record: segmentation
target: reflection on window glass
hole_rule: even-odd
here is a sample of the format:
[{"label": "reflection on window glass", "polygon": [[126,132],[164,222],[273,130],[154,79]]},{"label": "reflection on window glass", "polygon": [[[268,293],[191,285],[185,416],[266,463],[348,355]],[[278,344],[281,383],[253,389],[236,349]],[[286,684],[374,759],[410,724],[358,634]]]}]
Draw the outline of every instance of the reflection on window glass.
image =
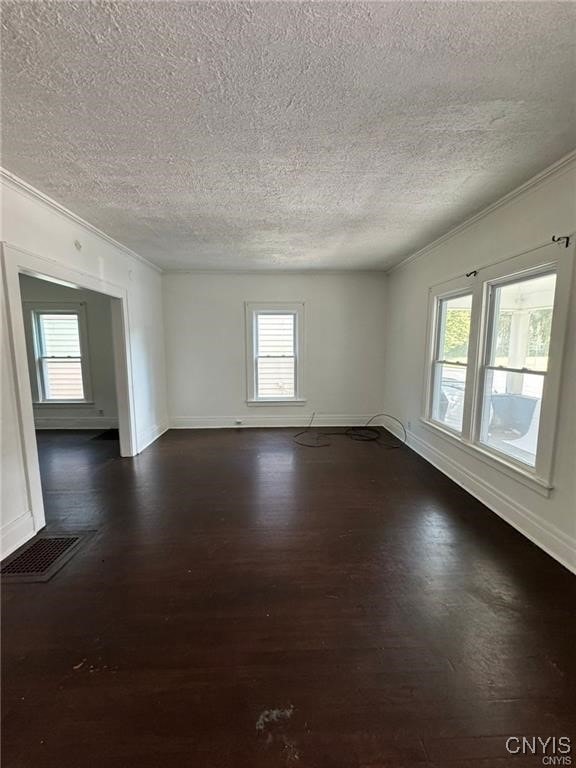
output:
[{"label": "reflection on window glass", "polygon": [[462,428],[465,386],[467,370],[465,366],[454,366],[437,363],[435,367],[435,373],[432,413],[432,418],[437,421],[456,431],[461,432]]},{"label": "reflection on window glass", "polygon": [[489,369],[486,374],[482,420],[481,439],[483,443],[505,454],[531,466],[535,466],[544,375],[509,372]]},{"label": "reflection on window glass", "polygon": [[494,288],[493,310],[494,316],[492,349],[490,365],[508,368],[527,368],[531,370],[546,371],[548,366],[548,354],[556,278],[556,274],[549,274]]}]

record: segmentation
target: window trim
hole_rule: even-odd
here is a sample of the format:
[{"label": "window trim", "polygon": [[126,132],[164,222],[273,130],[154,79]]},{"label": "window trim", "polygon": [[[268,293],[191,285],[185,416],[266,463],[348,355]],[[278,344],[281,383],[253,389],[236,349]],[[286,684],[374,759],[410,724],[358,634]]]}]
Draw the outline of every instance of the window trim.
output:
[{"label": "window trim", "polygon": [[[28,342],[27,348],[29,363],[33,405],[37,407],[64,406],[84,406],[93,404],[93,395],[89,353],[88,333],[85,302],[29,302],[23,302],[24,310],[25,331]],[[44,313],[59,314],[76,314],[78,321],[80,348],[80,357],[84,395],[84,399],[63,400],[49,399],[44,396],[44,380],[42,368],[39,341],[39,316]]]},{"label": "window trim", "polygon": [[[568,250],[556,244],[550,244],[478,269],[476,275],[446,281],[429,289],[427,341],[423,406],[421,422],[441,436],[492,467],[545,495],[552,489],[553,465],[563,358],[569,308],[571,281],[575,248]],[[490,303],[495,287],[550,273],[557,273],[549,349],[548,368],[544,379],[535,467],[533,467],[493,449],[480,441],[483,395],[486,367],[494,318]],[[433,366],[438,328],[438,308],[440,299],[466,294],[472,292],[472,309],[468,361],[468,375],[465,393],[463,424],[461,434],[432,419]]]},{"label": "window trim", "polygon": [[[305,304],[297,302],[245,302],[246,367],[246,401],[249,406],[282,405],[304,405],[307,400],[303,397],[304,377],[303,373],[304,343],[304,314]],[[295,348],[294,352],[295,364],[295,396],[288,398],[257,398],[256,377],[256,355],[255,338],[256,318],[259,313],[276,314],[295,314]]]}]

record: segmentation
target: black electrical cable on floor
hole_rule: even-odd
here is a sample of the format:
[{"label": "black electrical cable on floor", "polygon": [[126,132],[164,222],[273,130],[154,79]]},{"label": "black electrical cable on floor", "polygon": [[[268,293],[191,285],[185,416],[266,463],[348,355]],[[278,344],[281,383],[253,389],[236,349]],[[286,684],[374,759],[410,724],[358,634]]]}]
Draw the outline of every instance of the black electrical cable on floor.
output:
[{"label": "black electrical cable on floor", "polygon": [[[316,414],[314,411],[306,428],[293,436],[294,442],[304,447],[315,448],[330,447],[331,441],[325,438],[336,436],[345,436],[355,441],[362,442],[375,442],[384,447],[392,449],[400,448],[406,443],[407,435],[403,423],[396,417],[386,413],[378,413],[371,417],[365,425],[345,428],[338,431],[328,431],[311,428]],[[389,419],[399,425],[402,431],[402,439],[392,435],[387,429],[388,439],[382,439],[386,436],[381,427],[371,424],[377,418]]]}]

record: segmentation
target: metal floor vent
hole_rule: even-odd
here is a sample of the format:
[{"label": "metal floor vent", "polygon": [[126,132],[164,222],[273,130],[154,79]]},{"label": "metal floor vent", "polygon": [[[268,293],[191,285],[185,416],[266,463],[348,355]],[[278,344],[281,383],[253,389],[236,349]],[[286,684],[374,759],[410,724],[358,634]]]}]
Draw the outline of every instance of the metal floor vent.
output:
[{"label": "metal floor vent", "polygon": [[3,582],[46,582],[71,559],[90,534],[85,532],[81,534],[76,533],[48,534],[36,537],[6,559],[2,564],[0,571]]}]

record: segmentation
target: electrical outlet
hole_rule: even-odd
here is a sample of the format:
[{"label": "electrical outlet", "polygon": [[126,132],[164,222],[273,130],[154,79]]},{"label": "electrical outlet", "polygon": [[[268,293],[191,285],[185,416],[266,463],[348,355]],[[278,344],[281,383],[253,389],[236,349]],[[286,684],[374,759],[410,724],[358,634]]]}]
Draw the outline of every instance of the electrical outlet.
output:
[{"label": "electrical outlet", "polygon": [[410,430],[412,429],[411,420],[408,420],[407,423],[407,429]]}]

